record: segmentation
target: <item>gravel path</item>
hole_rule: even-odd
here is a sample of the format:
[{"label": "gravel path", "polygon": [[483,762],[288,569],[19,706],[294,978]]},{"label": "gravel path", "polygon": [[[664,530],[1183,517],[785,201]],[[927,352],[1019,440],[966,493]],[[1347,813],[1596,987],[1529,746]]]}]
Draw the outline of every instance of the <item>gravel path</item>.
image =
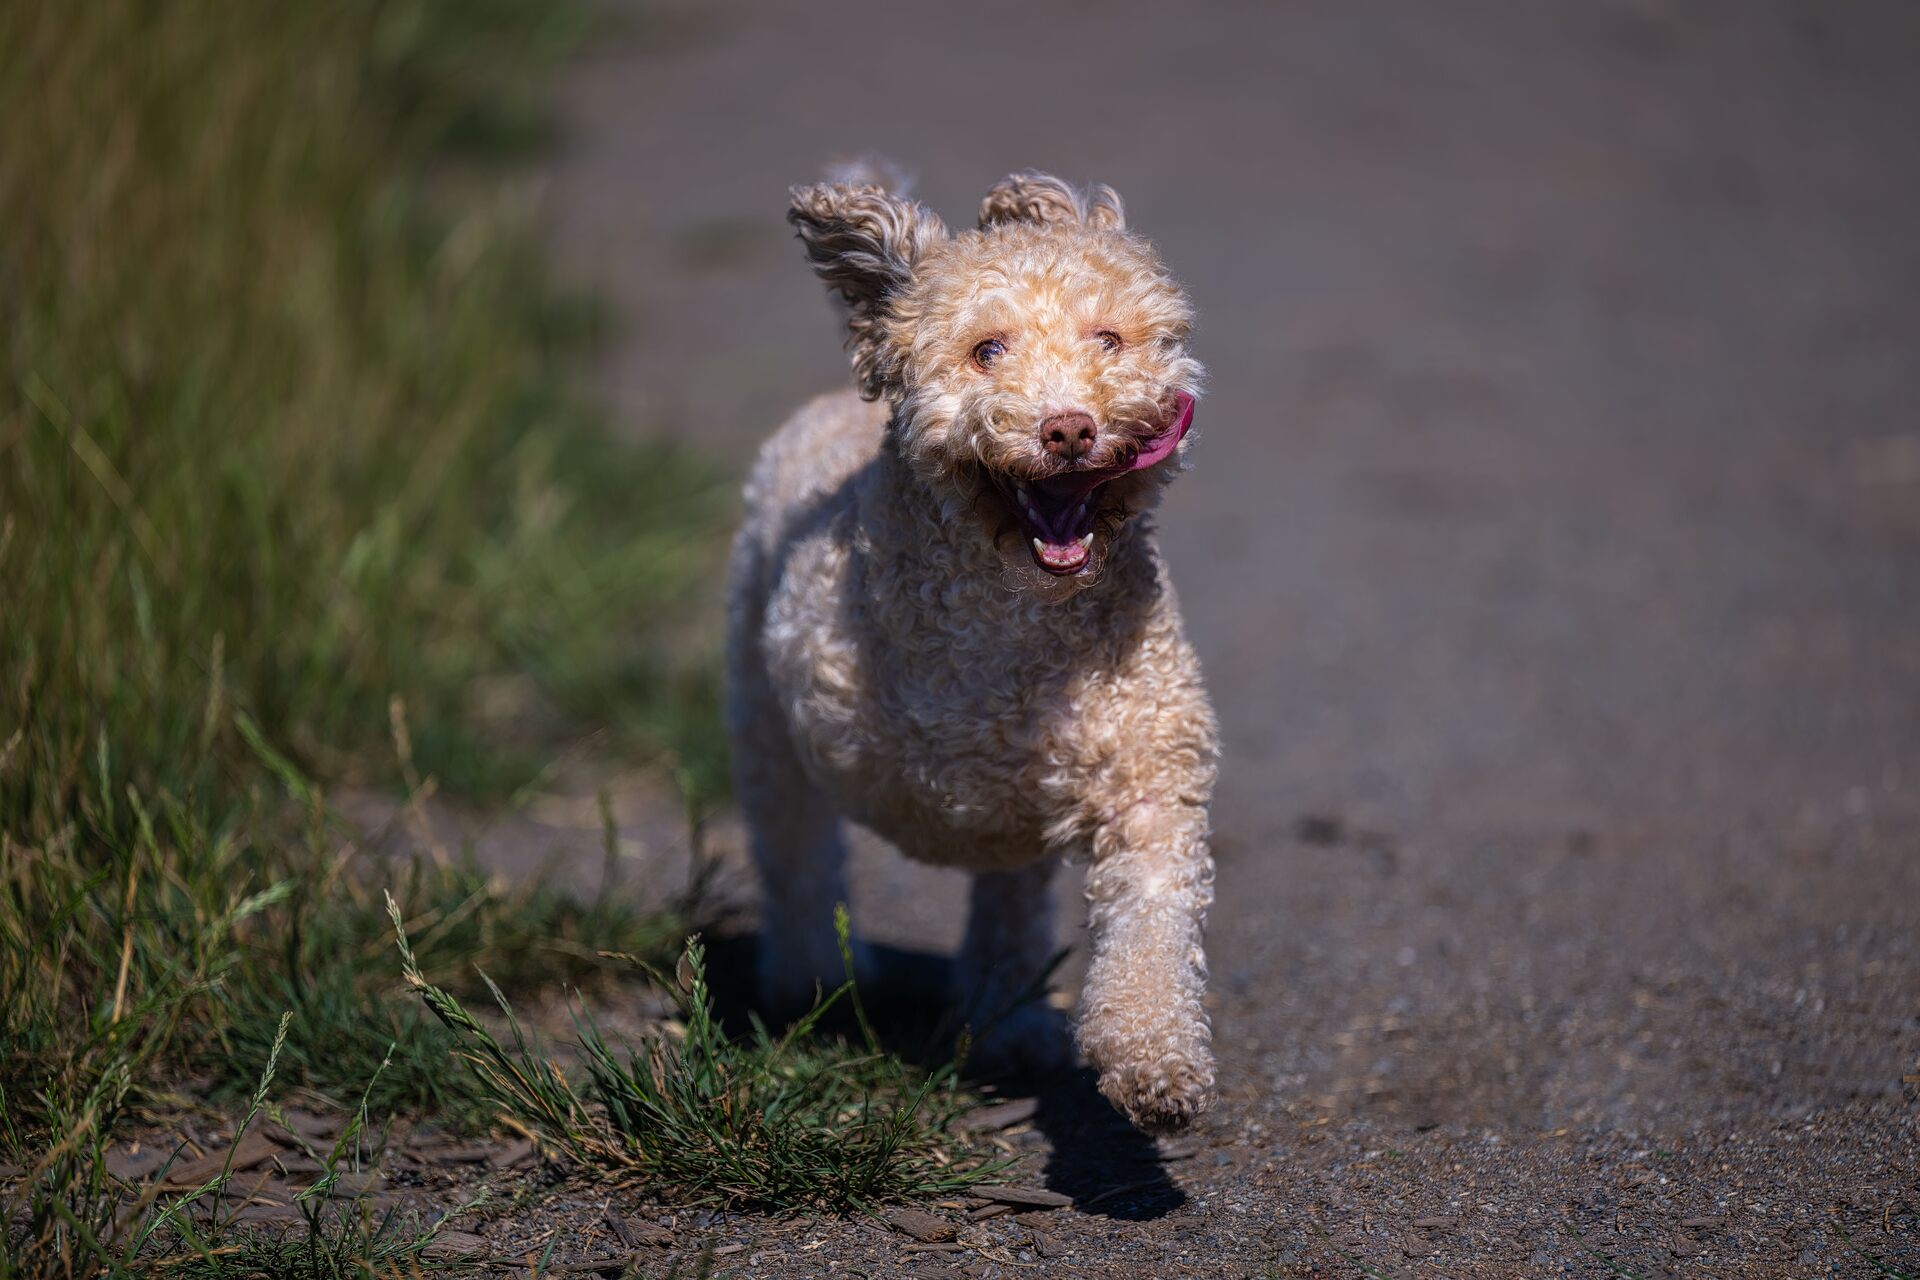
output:
[{"label": "gravel path", "polygon": [[[749,1238],[740,1274],[970,1275],[1550,1274],[1821,1275],[1920,1272],[1920,134],[1920,7],[1911,4],[1348,2],[1176,5],[763,3],[642,9],[575,68],[547,196],[562,262],[608,293],[625,319],[602,380],[624,416],[745,459],[792,403],[846,378],[829,310],[782,225],[783,189],[837,154],[874,150],[920,170],[922,196],[958,222],[997,175],[1029,165],[1114,184],[1196,296],[1211,383],[1192,473],[1175,487],[1161,525],[1226,729],[1213,953],[1224,1098],[1195,1141],[1159,1153],[1089,1106],[1083,1081],[1049,1099],[1032,1138],[1047,1182],[1080,1202],[1048,1231],[997,1218],[976,1248],[919,1254],[861,1224]],[[871,934],[921,946],[957,936],[956,880],[869,850],[859,913]]]}]

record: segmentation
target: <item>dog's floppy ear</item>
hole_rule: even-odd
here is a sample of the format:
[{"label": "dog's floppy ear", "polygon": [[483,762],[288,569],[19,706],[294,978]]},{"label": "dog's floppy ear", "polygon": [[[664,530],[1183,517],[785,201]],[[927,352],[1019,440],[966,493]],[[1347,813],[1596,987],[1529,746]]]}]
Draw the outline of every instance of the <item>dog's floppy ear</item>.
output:
[{"label": "dog's floppy ear", "polygon": [[821,183],[792,188],[788,219],[797,230],[816,272],[848,307],[849,343],[857,382],[865,398],[877,399],[897,377],[894,360],[888,356],[885,329],[889,300],[910,283],[916,265],[931,246],[946,238],[946,228],[938,216],[917,203],[892,194],[874,183]]},{"label": "dog's floppy ear", "polygon": [[980,209],[979,224],[982,229],[1008,222],[1081,225],[1113,230],[1125,229],[1124,206],[1118,194],[1109,185],[1097,184],[1084,194],[1060,178],[1035,171],[1020,171],[1000,180],[986,195]]}]

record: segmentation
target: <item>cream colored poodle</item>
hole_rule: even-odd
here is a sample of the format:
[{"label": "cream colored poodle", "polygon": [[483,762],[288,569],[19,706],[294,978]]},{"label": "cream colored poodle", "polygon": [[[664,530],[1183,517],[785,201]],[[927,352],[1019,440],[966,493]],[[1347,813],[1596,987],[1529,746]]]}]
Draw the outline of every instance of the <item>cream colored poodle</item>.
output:
[{"label": "cream colored poodle", "polygon": [[[1120,198],[1104,185],[1084,194],[1052,176],[1021,172],[987,193],[976,229],[951,234],[935,214],[874,182],[856,180],[794,188],[789,215],[817,272],[846,306],[856,388],[804,406],[766,445],[749,480],[729,582],[728,713],[739,793],[767,894],[761,970],[765,998],[791,1008],[841,973],[831,913],[846,896],[841,819],[863,823],[914,858],[974,872],[959,994],[974,1011],[1008,1003],[1039,976],[1054,949],[1048,883],[1060,858],[1086,860],[1092,952],[1076,1034],[1109,1099],[1146,1131],[1178,1129],[1209,1104],[1214,1083],[1201,931],[1212,894],[1208,807],[1216,770],[1217,727],[1147,513],[1182,466],[1202,368],[1187,352],[1192,308],[1149,244],[1126,229]],[[991,1023],[976,1049],[990,1061],[1033,1068],[1060,1065],[1072,1054],[1064,1018],[1038,1003]]]}]

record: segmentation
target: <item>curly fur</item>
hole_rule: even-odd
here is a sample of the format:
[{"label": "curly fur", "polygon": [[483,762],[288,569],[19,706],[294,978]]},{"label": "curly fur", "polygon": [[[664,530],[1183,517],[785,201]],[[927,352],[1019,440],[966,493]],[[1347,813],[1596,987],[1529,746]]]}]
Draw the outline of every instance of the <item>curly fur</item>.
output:
[{"label": "curly fur", "polygon": [[[768,894],[761,977],[769,998],[797,1004],[840,968],[830,924],[833,904],[845,899],[840,819],[864,823],[913,857],[977,873],[961,967],[965,997],[983,1009],[1030,983],[1051,953],[1047,880],[1060,858],[1085,859],[1093,950],[1076,1033],[1107,1097],[1145,1130],[1179,1128],[1209,1103],[1213,1082],[1201,931],[1213,889],[1207,818],[1217,751],[1217,728],[1151,528],[1149,511],[1188,450],[1100,487],[1088,566],[1072,577],[1045,573],[1029,554],[1009,486],[1054,468],[1037,426],[1053,414],[1084,411],[1101,427],[1089,465],[1123,464],[1166,419],[1175,395],[1197,393],[1202,370],[1187,352],[1192,309],[1150,246],[1126,230],[1119,197],[1103,186],[1086,195],[1049,176],[1022,172],[1000,182],[983,202],[979,229],[950,235],[936,215],[869,182],[796,187],[789,215],[817,271],[847,308],[850,351],[860,394],[826,395],[803,408],[766,444],[749,481],[729,582],[728,709],[739,792]],[[981,1050],[1027,1066],[1055,1065],[1068,1055],[1065,1026],[1047,1009],[1029,1009],[991,1030]],[[987,337],[1005,348],[989,369],[971,358]]]}]

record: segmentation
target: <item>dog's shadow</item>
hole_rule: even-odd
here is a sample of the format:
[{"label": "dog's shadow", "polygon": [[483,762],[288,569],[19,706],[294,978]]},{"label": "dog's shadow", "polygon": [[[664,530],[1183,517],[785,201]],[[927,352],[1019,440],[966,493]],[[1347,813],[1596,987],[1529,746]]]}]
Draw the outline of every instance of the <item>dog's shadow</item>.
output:
[{"label": "dog's shadow", "polygon": [[[1009,1079],[969,1082],[992,1085],[1002,1098],[1034,1097],[1038,1104],[1033,1121],[1050,1146],[1043,1175],[1046,1188],[1068,1196],[1081,1211],[1121,1220],[1152,1220],[1181,1207],[1186,1197],[1169,1175],[1156,1142],[1132,1127],[1096,1090],[1094,1072],[1082,1069],[1049,1080]],[[877,1035],[888,1050],[931,1066],[950,1061],[954,1041],[945,1017],[951,976],[951,960],[934,954],[870,944],[874,977],[861,985],[862,1000]],[[743,1030],[758,1013],[756,973],[758,938],[751,933],[710,939],[707,944],[708,979],[717,1018],[731,1031]],[[828,1021],[828,1028],[850,1032],[850,1021]]]}]

